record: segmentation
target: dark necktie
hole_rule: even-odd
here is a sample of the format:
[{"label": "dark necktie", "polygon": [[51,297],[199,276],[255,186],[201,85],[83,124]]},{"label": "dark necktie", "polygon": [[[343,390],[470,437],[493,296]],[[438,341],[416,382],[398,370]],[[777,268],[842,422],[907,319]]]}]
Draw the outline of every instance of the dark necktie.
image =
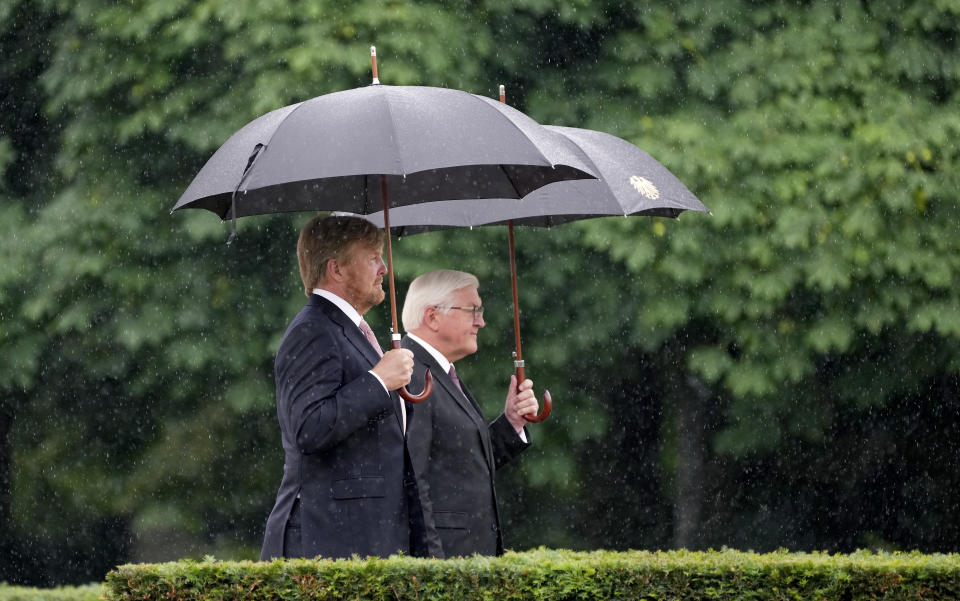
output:
[{"label": "dark necktie", "polygon": [[379,356],[383,357],[383,351],[375,335],[367,322],[361,319],[359,323],[359,328],[366,338],[377,352]]},{"label": "dark necktie", "polygon": [[476,411],[479,419],[483,420],[483,414],[479,406],[474,399],[466,394],[456,373],[455,367],[451,364],[448,374],[452,381],[460,391],[465,399],[469,401],[471,405]]},{"label": "dark necktie", "polygon": [[463,393],[463,389],[461,385],[460,381],[456,373],[455,367],[451,363],[448,373],[449,376],[460,392]]}]

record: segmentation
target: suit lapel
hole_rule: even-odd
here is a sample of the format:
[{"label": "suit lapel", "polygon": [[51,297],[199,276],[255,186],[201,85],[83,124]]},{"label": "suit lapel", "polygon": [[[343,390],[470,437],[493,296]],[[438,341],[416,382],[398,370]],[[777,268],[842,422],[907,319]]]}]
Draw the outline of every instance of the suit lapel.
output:
[{"label": "suit lapel", "polygon": [[381,360],[379,356],[356,325],[348,318],[344,312],[331,302],[317,295],[311,295],[311,303],[320,307],[330,318],[335,323],[340,327],[345,338],[354,346],[356,350],[368,360],[371,367],[377,364]]},{"label": "suit lapel", "polygon": [[[482,412],[477,402],[466,384],[461,379],[461,385],[463,389],[463,395],[457,395],[466,397],[473,407],[479,420],[474,420],[477,424],[487,460],[492,472],[494,468],[495,464],[488,426],[484,419]],[[454,386],[451,379],[451,385]]]},{"label": "suit lapel", "polygon": [[[346,340],[367,360],[371,368],[377,364],[381,358],[360,330],[358,326],[349,319],[346,314],[330,301],[314,293],[310,298],[310,302],[325,311],[329,318],[340,327]],[[389,395],[397,401],[394,405],[394,412],[399,426],[404,432],[403,419],[400,407],[401,400],[392,391]]]},{"label": "suit lapel", "polygon": [[462,393],[453,382],[448,373],[444,372],[439,364],[425,348],[412,339],[405,338],[403,346],[413,351],[416,359],[420,363],[426,365],[433,373],[435,382],[444,388],[450,397],[454,399],[457,404],[470,418],[477,428],[483,444],[485,456],[492,467],[493,464],[487,425],[479,406],[461,379]]},{"label": "suit lapel", "polygon": [[[481,419],[483,422],[483,414],[481,409],[479,405],[472,394],[467,385],[461,380],[462,393],[471,404],[476,413]],[[456,385],[451,380],[451,384],[454,389],[456,389]]]}]

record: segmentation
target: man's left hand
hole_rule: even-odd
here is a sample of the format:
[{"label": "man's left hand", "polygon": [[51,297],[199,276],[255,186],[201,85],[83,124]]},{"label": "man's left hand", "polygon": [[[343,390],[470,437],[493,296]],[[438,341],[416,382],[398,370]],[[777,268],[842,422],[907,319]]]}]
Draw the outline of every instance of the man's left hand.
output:
[{"label": "man's left hand", "polygon": [[539,410],[539,405],[533,389],[533,382],[529,379],[525,379],[518,387],[516,376],[512,375],[506,399],[504,412],[508,420],[517,432],[521,432],[527,422],[523,416],[528,415],[535,416]]}]

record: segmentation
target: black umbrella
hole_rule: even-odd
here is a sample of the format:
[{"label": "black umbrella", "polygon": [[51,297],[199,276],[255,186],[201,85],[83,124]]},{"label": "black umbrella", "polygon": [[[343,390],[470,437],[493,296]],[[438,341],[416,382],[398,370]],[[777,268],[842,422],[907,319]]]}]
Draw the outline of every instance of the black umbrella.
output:
[{"label": "black umbrella", "polygon": [[[522,113],[490,99],[456,90],[430,87],[380,85],[377,78],[375,49],[371,47],[375,85],[328,94],[272,111],[247,124],[224,143],[205,164],[172,209],[201,208],[234,219],[241,216],[292,211],[331,210],[367,214],[383,208],[383,219],[389,224],[389,207],[440,200],[496,197],[519,198],[546,184],[563,180],[595,177],[568,139],[546,129]],[[392,323],[392,347],[398,349],[400,338],[397,319],[390,235],[386,236]],[[423,400],[429,391],[416,398],[401,390],[407,400]]]},{"label": "black umbrella", "polygon": [[[548,227],[580,219],[609,216],[655,216],[677,218],[684,210],[710,212],[681,181],[643,150],[621,138],[595,130],[545,125],[548,130],[558,133],[575,144],[580,157],[599,178],[553,183],[538,189],[519,200],[508,198],[491,198],[479,200],[453,200],[432,202],[395,209],[389,214],[392,233],[401,236],[451,227],[469,227],[485,225],[507,225],[514,311],[515,339],[515,365],[518,382],[525,378],[525,364],[522,357],[514,244],[514,224]],[[540,422],[552,412],[552,398],[545,391],[543,412],[527,421]],[[374,213],[367,217],[382,228],[384,213]],[[505,102],[504,87],[500,86],[501,103]]]}]

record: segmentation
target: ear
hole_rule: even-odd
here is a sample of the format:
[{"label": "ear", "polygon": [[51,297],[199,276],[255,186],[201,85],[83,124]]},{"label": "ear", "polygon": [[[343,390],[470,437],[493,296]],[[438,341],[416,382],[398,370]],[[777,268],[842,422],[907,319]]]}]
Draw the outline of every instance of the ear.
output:
[{"label": "ear", "polygon": [[439,320],[440,313],[436,307],[432,306],[428,306],[424,312],[422,323],[434,332],[438,331],[440,327],[440,318]]},{"label": "ear", "polygon": [[332,258],[327,261],[325,273],[327,279],[340,282],[343,278],[339,263],[336,258]]}]

